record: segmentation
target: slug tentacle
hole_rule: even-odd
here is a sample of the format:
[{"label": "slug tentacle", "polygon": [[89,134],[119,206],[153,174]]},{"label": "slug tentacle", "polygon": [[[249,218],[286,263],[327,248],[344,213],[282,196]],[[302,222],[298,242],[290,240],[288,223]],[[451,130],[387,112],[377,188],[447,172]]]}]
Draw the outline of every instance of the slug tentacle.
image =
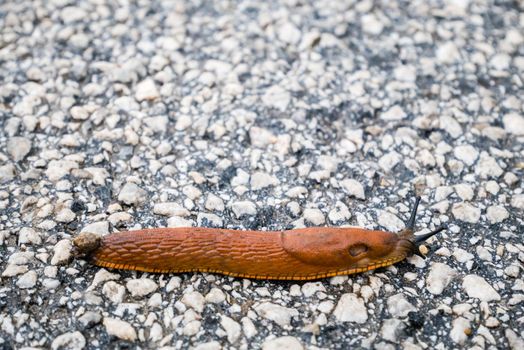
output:
[{"label": "slug tentacle", "polygon": [[420,255],[418,248],[421,244],[429,238],[439,233],[447,228],[445,225],[443,225],[431,232],[421,235],[415,235],[415,224],[417,212],[421,197],[417,196],[412,210],[410,216],[410,217],[406,223],[406,227],[399,235],[401,239],[409,241],[411,244],[411,253],[414,254]]}]

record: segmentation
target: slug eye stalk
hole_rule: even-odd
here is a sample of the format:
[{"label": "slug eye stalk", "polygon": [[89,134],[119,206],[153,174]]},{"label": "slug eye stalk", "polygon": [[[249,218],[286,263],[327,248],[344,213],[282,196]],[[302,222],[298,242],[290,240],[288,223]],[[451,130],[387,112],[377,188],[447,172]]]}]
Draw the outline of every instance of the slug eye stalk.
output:
[{"label": "slug eye stalk", "polygon": [[409,218],[406,224],[406,228],[402,231],[400,235],[409,241],[413,244],[413,250],[412,248],[413,253],[418,254],[418,246],[429,238],[439,233],[447,228],[445,225],[443,225],[431,232],[422,235],[416,236],[414,234],[415,224],[417,212],[421,197],[417,196],[412,210]]}]

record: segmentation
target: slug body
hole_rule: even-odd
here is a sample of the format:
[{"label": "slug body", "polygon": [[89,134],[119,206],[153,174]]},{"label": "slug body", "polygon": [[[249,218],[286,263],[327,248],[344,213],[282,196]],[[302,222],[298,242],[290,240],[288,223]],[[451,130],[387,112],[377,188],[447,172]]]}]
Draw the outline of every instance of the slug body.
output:
[{"label": "slug body", "polygon": [[115,233],[99,238],[91,234],[81,234],[73,242],[79,252],[86,254],[94,264],[102,267],[163,273],[206,272],[253,279],[310,280],[339,275],[344,275],[366,271],[393,264],[404,259],[415,251],[416,245],[413,232],[409,227],[399,234],[355,228],[343,228],[315,227],[282,231],[243,231],[224,229],[188,227],[190,228],[165,228],[140,230]]}]

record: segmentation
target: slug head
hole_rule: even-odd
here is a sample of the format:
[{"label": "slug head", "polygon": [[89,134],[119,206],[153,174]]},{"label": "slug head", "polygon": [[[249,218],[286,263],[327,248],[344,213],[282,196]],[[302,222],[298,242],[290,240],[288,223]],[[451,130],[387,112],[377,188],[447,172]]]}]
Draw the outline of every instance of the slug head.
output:
[{"label": "slug head", "polygon": [[418,244],[446,228],[442,227],[430,233],[418,236],[414,236],[414,225],[420,197],[417,197],[414,207],[404,230],[398,234],[384,231],[373,231],[357,228],[309,228],[282,232],[282,247],[293,257],[312,266],[322,266],[330,269],[339,270],[354,268],[370,269],[377,266],[384,266],[403,259],[410,255],[418,253]]},{"label": "slug head", "polygon": [[312,266],[321,266],[328,270],[344,270],[352,268],[363,268],[400,257],[398,250],[410,250],[410,242],[401,240],[395,233],[380,231],[374,231],[358,228],[309,228],[283,232],[282,237],[282,245],[286,252],[298,260]]}]

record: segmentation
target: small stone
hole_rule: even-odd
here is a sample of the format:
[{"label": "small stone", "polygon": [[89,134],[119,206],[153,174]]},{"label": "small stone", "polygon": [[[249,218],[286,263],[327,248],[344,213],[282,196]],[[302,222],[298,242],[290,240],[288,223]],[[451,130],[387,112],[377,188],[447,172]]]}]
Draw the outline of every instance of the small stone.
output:
[{"label": "small stone", "polygon": [[479,153],[473,146],[469,145],[462,145],[454,148],[454,154],[456,158],[462,161],[467,165],[470,166],[474,164],[478,158],[479,154]]},{"label": "small stone", "polygon": [[519,350],[524,349],[524,339],[511,329],[510,330],[509,328],[505,330],[505,335],[508,341],[511,350]]},{"label": "small stone", "polygon": [[75,162],[67,160],[53,160],[49,162],[46,172],[45,170],[46,175],[50,181],[58,181],[63,177],[71,173],[72,169],[78,169],[79,165]]},{"label": "small stone", "polygon": [[301,289],[302,294],[307,298],[311,297],[318,292],[326,292],[326,290],[324,286],[321,282],[308,282],[303,285]]},{"label": "small stone", "polygon": [[460,53],[457,47],[453,41],[447,41],[437,46],[436,56],[438,61],[444,64],[450,64],[458,61],[461,57]]},{"label": "small stone", "polygon": [[491,178],[497,178],[503,174],[503,171],[498,164],[495,159],[490,156],[485,152],[481,152],[480,158],[476,167],[475,172],[478,175],[483,179]]},{"label": "small stone", "polygon": [[401,120],[405,118],[407,116],[404,110],[399,106],[393,106],[385,112],[381,114],[381,119],[390,121],[395,120]]},{"label": "small stone", "polygon": [[222,227],[223,225],[223,220],[218,216],[214,214],[206,213],[199,213],[197,217],[197,222],[198,226],[205,227]]},{"label": "small stone", "polygon": [[277,143],[277,137],[267,129],[254,126],[249,129],[250,140],[251,144],[255,147],[264,148],[271,144]]},{"label": "small stone", "polygon": [[440,295],[449,284],[453,278],[458,274],[454,269],[443,263],[432,263],[430,269],[430,270],[426,279],[426,287],[429,292],[435,295]]},{"label": "small stone", "polygon": [[303,350],[304,348],[298,339],[292,336],[283,336],[281,337],[263,341],[265,342],[262,345],[262,350]]},{"label": "small stone", "polygon": [[397,232],[403,229],[404,229],[405,226],[404,222],[395,215],[387,211],[383,210],[379,210],[377,219],[380,226],[384,227],[390,232]]},{"label": "small stone", "polygon": [[348,322],[365,323],[368,318],[367,310],[363,299],[359,298],[353,293],[345,293],[340,299],[333,313],[336,319],[341,322]]},{"label": "small stone", "polygon": [[91,328],[96,325],[99,324],[102,319],[102,317],[100,313],[92,311],[88,311],[85,313],[78,319],[80,323],[85,327],[83,328]]},{"label": "small stone", "polygon": [[223,200],[219,197],[213,194],[209,194],[207,197],[205,204],[205,208],[208,210],[212,211],[216,211],[223,212],[225,208]]},{"label": "small stone", "polygon": [[495,300],[496,301],[500,300],[500,296],[496,290],[483,278],[477,275],[470,274],[464,277],[462,285],[463,289],[465,290],[469,297],[476,298],[487,302]]},{"label": "small stone", "polygon": [[153,213],[158,215],[171,216],[175,216],[186,217],[190,215],[189,211],[179,204],[175,202],[166,202],[164,203],[158,203],[154,205],[153,209]]},{"label": "small stone", "polygon": [[501,222],[508,218],[509,218],[509,213],[505,208],[504,206],[498,205],[494,205],[496,206],[491,206],[487,208],[486,216],[490,222],[492,224]]},{"label": "small stone", "polygon": [[349,195],[359,199],[365,199],[365,193],[364,188],[362,184],[356,180],[352,179],[346,179],[339,182]]},{"label": "small stone", "polygon": [[83,169],[88,172],[91,176],[92,178],[93,184],[101,186],[105,186],[106,180],[110,175],[108,171],[104,168],[96,167],[88,167]]},{"label": "small stone", "polygon": [[314,208],[308,208],[303,211],[303,214],[304,220],[316,226],[317,226],[321,225],[325,223],[325,217],[321,210]]},{"label": "small stone", "polygon": [[402,159],[400,155],[400,154],[395,151],[393,151],[384,155],[379,159],[378,163],[381,168],[386,172],[390,172]]},{"label": "small stone", "polygon": [[234,202],[231,206],[232,210],[237,218],[240,218],[244,216],[248,216],[255,215],[257,212],[257,208],[255,204],[253,202],[249,201],[237,201],[239,202]]},{"label": "small stone", "polygon": [[505,130],[509,133],[516,135],[523,136],[524,134],[524,117],[516,113],[512,113],[510,114],[506,114],[503,118],[503,122]]},{"label": "small stone", "polygon": [[524,194],[517,194],[512,196],[511,201],[510,203],[512,207],[519,209],[524,209]]},{"label": "small stone", "polygon": [[154,100],[160,97],[160,95],[153,80],[153,79],[148,78],[137,84],[136,89],[135,97],[137,101],[141,102],[147,100]]},{"label": "small stone", "polygon": [[407,316],[409,312],[417,310],[403,295],[399,293],[388,298],[387,303],[388,312],[394,317],[403,317]]},{"label": "small stone", "polygon": [[155,322],[151,327],[150,332],[149,339],[155,342],[156,342],[160,341],[163,337],[163,331],[162,327],[159,323]]},{"label": "small stone", "polygon": [[243,317],[241,320],[244,336],[249,339],[255,336],[257,333],[256,327],[251,319],[247,317]]},{"label": "small stone", "polygon": [[175,228],[178,227],[191,227],[193,226],[193,222],[190,220],[185,219],[178,216],[175,216],[168,219],[167,220],[167,227]]},{"label": "small stone", "polygon": [[285,111],[289,105],[291,97],[289,92],[285,90],[285,89],[278,85],[275,85],[267,89],[265,93],[262,97],[262,101],[266,106],[271,108],[275,108],[281,111]]},{"label": "small stone", "polygon": [[[211,341],[209,342],[203,343],[196,345],[193,348],[192,346],[192,350],[221,350],[223,349],[219,341]],[[162,348],[167,350],[167,348],[166,347]]]},{"label": "small stone", "polygon": [[202,294],[196,291],[192,291],[184,294],[181,300],[181,302],[187,306],[192,308],[196,311],[201,313],[203,311],[204,307],[205,299],[202,295]]},{"label": "small stone", "polygon": [[200,330],[201,326],[201,322],[196,320],[195,320],[188,322],[184,327],[182,331],[183,334],[187,336],[191,336],[197,334]]},{"label": "small stone", "polygon": [[[332,224],[333,223],[338,223],[346,221],[351,217],[351,213],[350,213],[348,208],[345,204],[341,202],[337,202],[336,207],[329,212],[328,217]],[[295,202],[297,205],[298,207],[298,203]],[[293,202],[291,202],[287,205],[289,206],[289,204]]]},{"label": "small stone", "polygon": [[474,255],[470,253],[463,249],[459,248],[455,248],[453,255],[458,262],[463,263],[464,263],[473,259],[474,257]]},{"label": "small stone", "polygon": [[63,265],[70,261],[71,256],[72,246],[71,241],[68,239],[64,239],[60,241],[54,246],[54,254],[51,260],[51,264],[54,265]]},{"label": "small stone", "polygon": [[214,287],[209,292],[205,297],[205,301],[209,302],[210,303],[219,304],[225,301],[226,300],[226,296],[222,290],[218,288]]},{"label": "small stone", "polygon": [[11,277],[22,274],[26,273],[28,271],[28,267],[25,265],[21,265],[9,264],[2,273],[3,278],[4,277]]},{"label": "small stone", "polygon": [[301,32],[300,31],[293,23],[289,22],[285,22],[278,30],[277,34],[279,39],[283,42],[289,44],[293,45],[297,44],[300,40],[301,36]]},{"label": "small stone", "polygon": [[122,188],[118,196],[118,200],[128,205],[139,205],[143,203],[147,200],[147,192],[135,184],[133,183],[126,183]]},{"label": "small stone", "polygon": [[107,221],[101,221],[97,222],[94,222],[87,225],[82,228],[81,232],[85,232],[94,233],[101,236],[105,235],[109,233],[109,222]]},{"label": "small stone", "polygon": [[86,108],[85,108],[81,106],[75,106],[70,109],[70,111],[71,117],[76,120],[85,120],[89,118],[89,113]]},{"label": "small stone", "polygon": [[511,61],[511,57],[508,54],[504,53],[497,53],[490,59],[489,63],[490,67],[491,67],[497,70],[503,71],[507,70],[510,66]]},{"label": "small stone", "polygon": [[7,165],[0,166],[0,184],[8,182],[14,179],[16,175],[16,170],[13,164],[5,164]]},{"label": "small stone", "polygon": [[135,341],[137,337],[136,332],[132,325],[125,321],[118,319],[105,317],[103,321],[104,327],[105,325],[106,330],[109,335],[114,336],[120,339],[130,341]]},{"label": "small stone", "polygon": [[18,234],[19,240],[18,238],[18,243],[21,244],[41,244],[42,242],[42,238],[41,240],[40,234],[33,229],[28,227],[25,227],[21,228]]},{"label": "small stone", "polygon": [[86,345],[86,341],[84,336],[80,332],[76,331],[74,332],[70,332],[62,334],[54,339],[51,345],[51,350],[60,350],[64,349],[73,350],[79,350],[83,349]]},{"label": "small stone", "polygon": [[452,212],[455,218],[462,221],[470,223],[477,223],[480,218],[481,210],[478,208],[467,202],[460,203],[455,203],[452,208]]},{"label": "small stone", "polygon": [[35,271],[31,270],[19,277],[16,283],[17,287],[21,288],[22,289],[27,289],[32,288],[36,285],[37,279],[37,274]]},{"label": "small stone", "polygon": [[146,278],[141,278],[139,279],[133,279],[127,282],[126,287],[133,297],[142,297],[147,295],[157,290],[158,286],[153,280]]},{"label": "small stone", "polygon": [[[463,131],[461,126],[456,119],[450,116],[442,115],[439,120],[440,128],[446,131],[452,138],[457,138],[463,134]],[[442,142],[437,146],[437,151],[441,150],[441,154],[447,153],[452,150],[450,146]]]},{"label": "small stone", "polygon": [[228,342],[232,344],[236,342],[239,338],[241,335],[241,325],[229,317],[222,315],[220,324],[224,329],[226,331]]},{"label": "small stone", "polygon": [[189,186],[185,186],[182,190],[185,196],[192,200],[195,200],[201,197],[202,193],[198,188],[192,185],[187,185]]},{"label": "small stone", "polygon": [[88,18],[87,14],[82,8],[74,6],[65,6],[60,12],[60,17],[62,20],[66,25],[75,22]]},{"label": "small stone", "polygon": [[460,198],[464,201],[468,201],[473,199],[474,196],[474,192],[473,187],[467,184],[457,184],[459,185],[455,185],[455,190]]},{"label": "small stone", "polygon": [[366,14],[361,17],[361,20],[362,30],[366,33],[373,35],[378,35],[382,33],[384,26],[383,22],[381,19],[377,18],[377,16],[371,13],[370,14]]},{"label": "small stone", "polygon": [[104,284],[104,285],[102,289],[102,293],[110,300],[114,303],[117,304],[121,303],[123,301],[125,293],[125,288],[121,285],[113,281],[109,281]]},{"label": "small stone", "polygon": [[272,321],[276,323],[282,327],[290,324],[291,318],[298,316],[298,312],[296,309],[290,308],[285,307],[268,302],[262,302],[254,307],[254,308],[258,315],[262,317]]},{"label": "small stone", "polygon": [[28,155],[31,150],[32,145],[30,140],[24,137],[13,137],[8,139],[7,146],[7,150],[15,162],[18,162],[24,159]]},{"label": "small stone", "polygon": [[393,342],[398,342],[398,338],[400,337],[403,332],[405,325],[401,320],[395,319],[388,319],[384,321],[380,331],[380,335],[386,340]]},{"label": "small stone", "polygon": [[452,328],[450,332],[450,338],[456,343],[460,345],[464,344],[464,343],[467,339],[469,331],[470,329],[471,331],[471,325],[470,321],[462,317],[460,317],[452,321]]},{"label": "small stone", "polygon": [[250,183],[252,190],[257,190],[272,186],[279,184],[279,182],[277,178],[266,173],[260,172],[256,172],[256,173],[252,175],[250,179]]},{"label": "small stone", "polygon": [[75,213],[70,209],[68,208],[63,208],[57,213],[55,218],[57,222],[66,223],[72,222],[76,217]]}]

